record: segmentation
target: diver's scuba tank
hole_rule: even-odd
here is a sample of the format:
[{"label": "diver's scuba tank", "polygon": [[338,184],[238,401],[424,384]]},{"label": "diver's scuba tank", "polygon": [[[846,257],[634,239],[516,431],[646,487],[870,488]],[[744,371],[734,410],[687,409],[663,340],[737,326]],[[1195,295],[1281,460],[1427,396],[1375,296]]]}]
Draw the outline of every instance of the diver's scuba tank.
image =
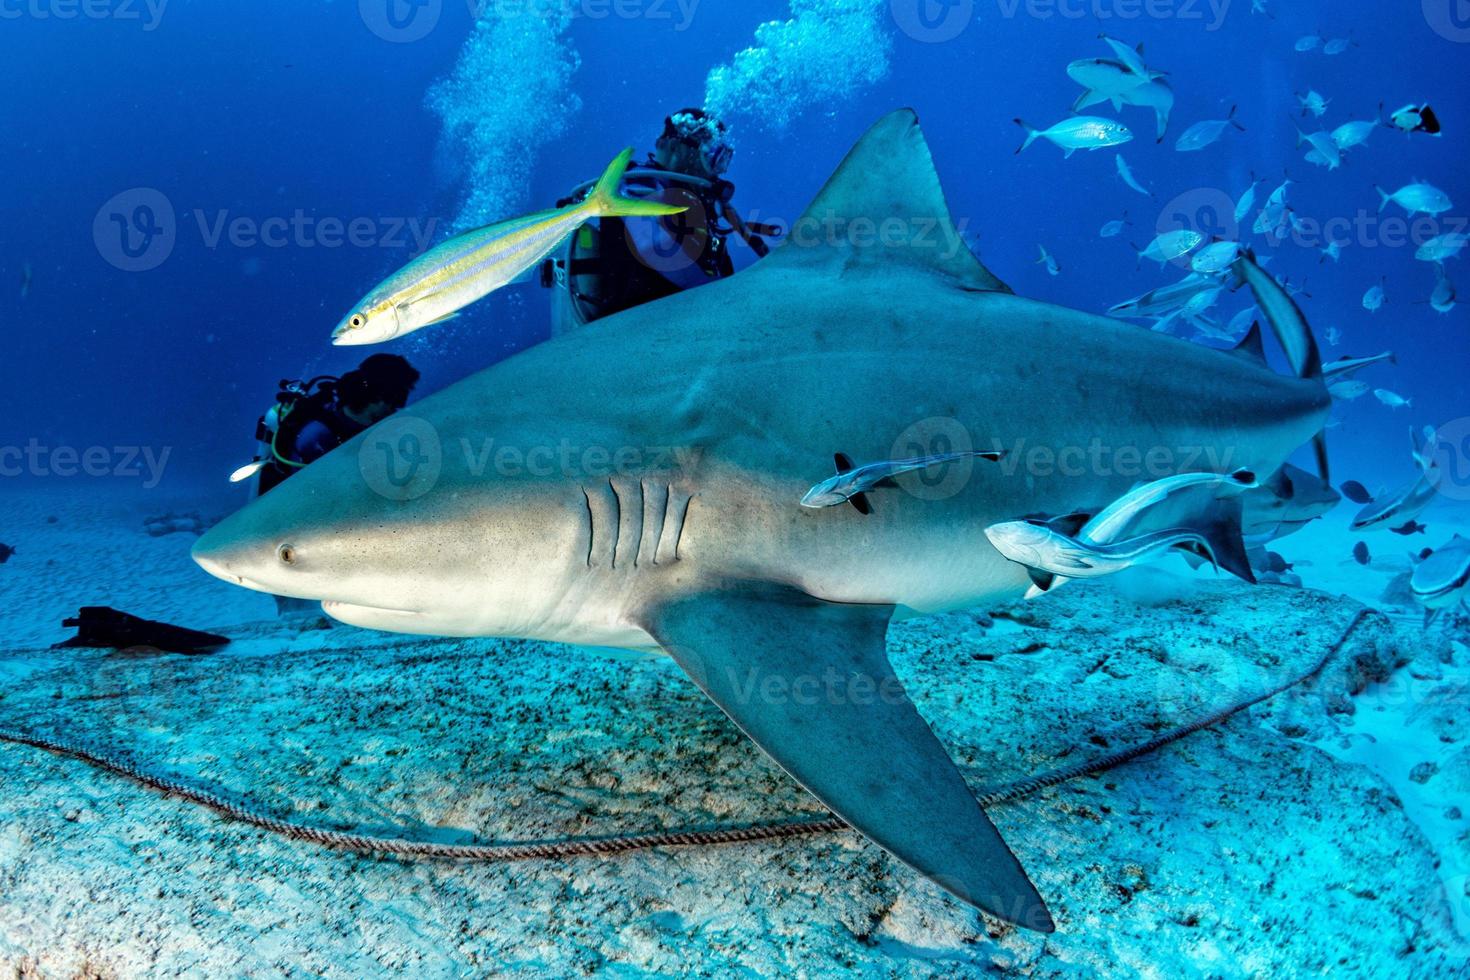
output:
[{"label": "diver's scuba tank", "polygon": [[339,379],[335,376],[323,375],[306,381],[282,379],[274,403],[257,421],[255,436],[258,445],[255,459],[234,471],[229,478],[231,483],[241,483],[271,466],[283,471],[282,477],[306,465],[281,453],[280,442],[283,429],[293,432],[298,431],[306,413],[298,411],[305,405],[331,395]]}]

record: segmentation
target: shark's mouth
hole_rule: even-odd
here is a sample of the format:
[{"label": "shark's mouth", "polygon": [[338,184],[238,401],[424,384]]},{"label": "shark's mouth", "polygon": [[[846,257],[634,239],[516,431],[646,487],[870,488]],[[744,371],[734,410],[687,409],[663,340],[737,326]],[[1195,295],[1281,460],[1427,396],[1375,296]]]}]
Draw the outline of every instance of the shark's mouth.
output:
[{"label": "shark's mouth", "polygon": [[422,611],[373,606],[358,605],[332,600],[323,600],[322,605],[323,611],[328,615],[345,622],[370,617],[377,620],[382,618],[411,620],[426,615]]}]

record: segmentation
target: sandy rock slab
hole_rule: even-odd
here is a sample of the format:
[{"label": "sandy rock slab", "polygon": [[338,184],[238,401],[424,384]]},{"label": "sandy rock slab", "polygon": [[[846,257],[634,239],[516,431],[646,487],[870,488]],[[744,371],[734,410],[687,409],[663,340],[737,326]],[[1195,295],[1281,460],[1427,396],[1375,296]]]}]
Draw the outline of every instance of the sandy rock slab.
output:
[{"label": "sandy rock slab", "polygon": [[[1464,636],[1370,618],[1318,681],[1142,760],[991,811],[1048,902],[1059,930],[1046,938],[983,919],[851,832],[728,847],[659,849],[619,857],[493,864],[403,861],[337,853],[267,835],[43,751],[0,744],[0,976],[285,975],[359,977],[404,972],[416,976],[820,976],[860,970],[872,976],[1470,977],[1454,917],[1469,899],[1442,881],[1437,853],[1387,780],[1316,745],[1353,736],[1356,708],[1409,671],[1464,672]],[[755,748],[668,661],[522,642],[404,640],[349,629],[237,628],[233,647],[209,657],[17,652],[0,655],[0,725],[78,740],[178,778],[247,798],[268,812],[319,826],[447,841],[527,840],[748,824],[822,811]],[[1305,591],[1220,586],[1155,606],[1096,589],[1072,588],[1033,604],[899,623],[890,634],[892,660],[920,707],[977,791],[1118,749],[1279,682],[1311,664],[1359,611],[1353,603]]]}]

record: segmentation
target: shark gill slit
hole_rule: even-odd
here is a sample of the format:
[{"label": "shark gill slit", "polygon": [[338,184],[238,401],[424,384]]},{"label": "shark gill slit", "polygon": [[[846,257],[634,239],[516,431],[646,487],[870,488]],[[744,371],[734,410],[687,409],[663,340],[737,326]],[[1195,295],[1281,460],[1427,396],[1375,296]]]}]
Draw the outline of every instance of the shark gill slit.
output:
[{"label": "shark gill slit", "polygon": [[674,561],[682,560],[680,549],[683,534],[687,526],[690,506],[694,497],[693,492],[685,498],[679,519],[677,535],[674,542]]},{"label": "shark gill slit", "polygon": [[586,557],[586,567],[591,568],[596,538],[595,533],[595,520],[590,495],[587,490],[583,487],[584,503],[586,508],[587,526],[587,537],[588,543]]},{"label": "shark gill slit", "polygon": [[[645,516],[644,523],[645,537],[651,532],[651,561],[656,567],[659,563],[659,551],[668,520],[669,503],[672,493],[671,487],[665,483],[661,503],[653,505],[644,486],[645,500],[645,508],[653,506],[653,514]],[[650,518],[656,518],[657,524]]]},{"label": "shark gill slit", "polygon": [[611,551],[611,567],[616,570],[618,549],[621,542],[622,504],[621,499],[613,482],[610,478],[608,484],[612,499],[613,511],[611,522],[613,530],[613,541]]}]

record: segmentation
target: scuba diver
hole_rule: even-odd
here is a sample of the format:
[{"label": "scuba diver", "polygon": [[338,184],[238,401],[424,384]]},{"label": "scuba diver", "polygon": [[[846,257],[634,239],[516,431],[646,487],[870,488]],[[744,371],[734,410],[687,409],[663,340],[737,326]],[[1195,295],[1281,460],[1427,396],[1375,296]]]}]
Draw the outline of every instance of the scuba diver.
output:
[{"label": "scuba diver", "polygon": [[257,436],[268,448],[260,470],[259,493],[264,494],[299,471],[363,431],[405,407],[421,373],[400,355],[376,354],[365,359],[359,367],[337,378],[325,376],[306,381],[282,381],[276,404],[257,424]]},{"label": "scuba diver", "polygon": [[[541,285],[553,289],[552,333],[559,334],[624,310],[732,275],[735,270],[730,251],[730,236],[737,236],[760,258],[771,251],[765,238],[780,236],[781,228],[744,221],[731,205],[736,186],[724,178],[733,156],[725,124],[702,109],[688,108],[669,116],[649,158],[628,170],[620,192],[634,198],[651,198],[689,208],[685,213],[657,218],[603,218],[584,226],[573,236],[564,254],[543,264]],[[557,205],[565,206],[583,199],[593,186],[591,182],[581,185]]]}]

